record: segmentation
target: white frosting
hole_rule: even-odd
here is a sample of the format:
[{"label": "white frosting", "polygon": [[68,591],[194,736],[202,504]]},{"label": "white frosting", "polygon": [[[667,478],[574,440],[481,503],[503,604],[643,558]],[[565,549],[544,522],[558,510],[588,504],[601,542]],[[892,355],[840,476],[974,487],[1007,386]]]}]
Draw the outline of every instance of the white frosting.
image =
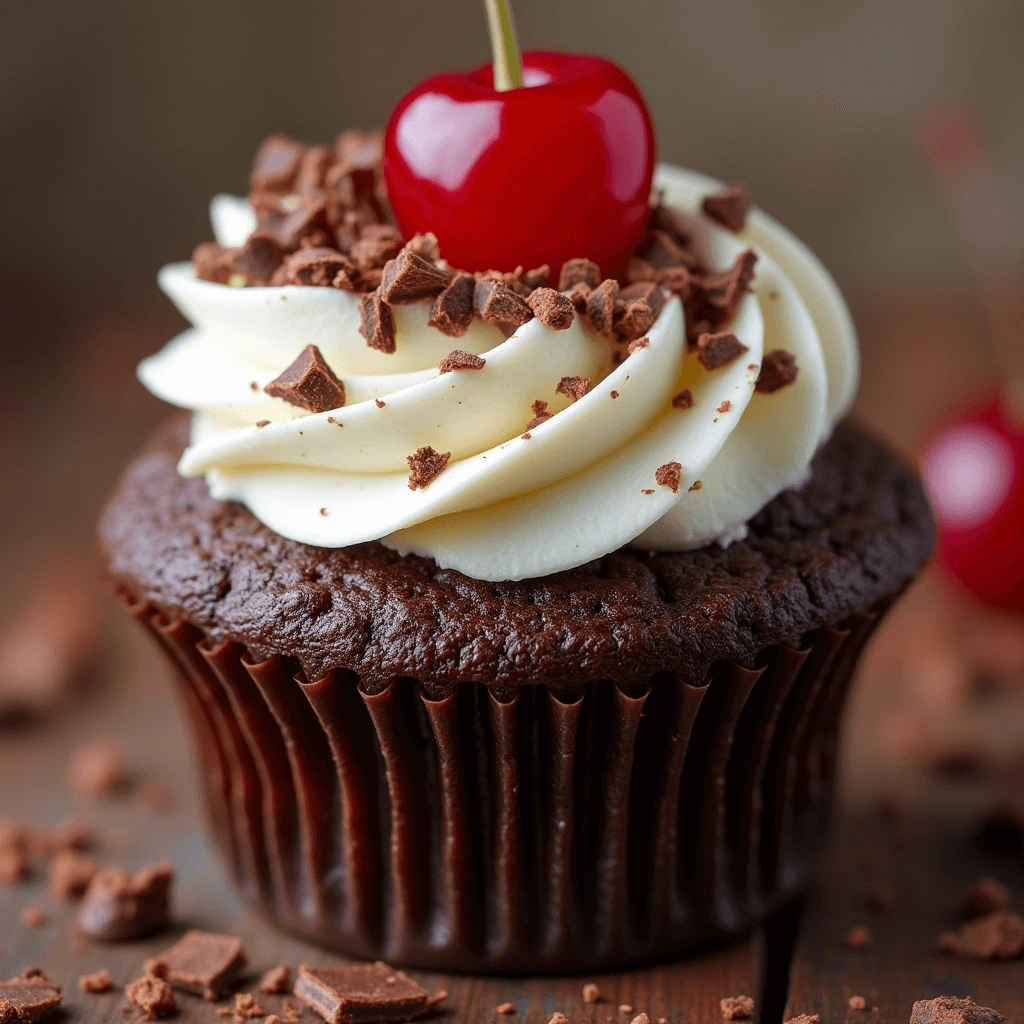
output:
[{"label": "white frosting", "polygon": [[[804,480],[813,455],[852,400],[857,378],[857,346],[849,313],[831,277],[807,248],[767,215],[755,209],[738,237],[696,213],[703,196],[722,187],[711,178],[666,166],[657,174],[666,202],[684,211],[692,243],[708,266],[726,268],[748,246],[759,254],[753,286],[730,327],[750,351],[726,367],[709,373],[686,351],[683,306],[672,297],[649,333],[650,342],[614,368],[608,345],[578,318],[569,330],[557,332],[532,319],[506,340],[499,329],[476,320],[466,336],[453,340],[427,325],[429,303],[396,307],[396,353],[372,350],[358,331],[358,295],[319,287],[237,288],[198,281],[187,263],[163,268],[160,285],[194,326],[139,366],[139,377],[155,395],[194,412],[192,441],[179,466],[186,475],[204,474],[215,497],[244,502],[265,525],[299,542],[338,547],[376,539],[402,552],[422,553],[477,579],[504,580],[538,576],[577,566],[628,544],[650,550],[676,550],[743,537],[747,520],[782,490]],[[346,406],[328,413],[308,414],[262,391],[309,344],[316,345],[346,387]],[[215,235],[224,246],[241,244],[255,225],[246,201],[219,195],[210,206]],[[770,396],[753,392],[763,353],[779,347],[794,354],[800,372],[795,383]],[[426,445],[452,456],[447,468],[425,488],[410,491],[406,456]],[[455,347],[484,356],[484,368],[439,374],[438,363]],[[554,391],[562,376],[590,377],[591,390],[574,404]],[[682,465],[679,491],[655,483],[655,471],[669,461]],[[547,401],[552,417],[523,435],[536,399]],[[670,398],[685,387],[694,395],[692,409],[673,409]]]}]

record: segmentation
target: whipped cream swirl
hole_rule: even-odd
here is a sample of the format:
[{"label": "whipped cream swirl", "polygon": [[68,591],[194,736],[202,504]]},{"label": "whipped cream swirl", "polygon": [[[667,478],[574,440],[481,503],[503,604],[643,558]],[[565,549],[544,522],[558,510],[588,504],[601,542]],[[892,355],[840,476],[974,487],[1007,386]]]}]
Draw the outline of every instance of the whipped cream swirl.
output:
[{"label": "whipped cream swirl", "polygon": [[[729,327],[749,350],[725,367],[710,372],[687,350],[683,309],[678,297],[668,300],[643,345],[616,366],[608,342],[578,316],[570,329],[557,332],[532,319],[508,338],[496,327],[476,319],[466,335],[455,340],[428,326],[429,301],[395,307],[397,351],[388,355],[369,347],[359,331],[359,295],[324,286],[232,287],[198,280],[187,263],[164,267],[159,284],[193,326],[139,366],[139,377],[154,395],[194,412],[191,442],[178,467],[184,475],[204,475],[215,498],[243,502],[266,526],[296,541],[333,548],[377,539],[402,553],[420,553],[474,578],[498,581],[540,576],[581,565],[627,544],[650,550],[678,550],[743,537],[746,522],[779,492],[804,481],[812,457],[852,401],[858,374],[857,338],[846,306],[832,278],[809,250],[777,222],[755,208],[738,236],[698,213],[703,197],[723,187],[717,181],[689,171],[662,165],[655,183],[685,219],[692,246],[708,268],[725,269],[748,247],[759,255],[753,285]],[[346,386],[345,407],[312,414],[264,394],[263,388],[312,343]],[[223,246],[240,246],[256,224],[246,200],[219,195],[210,206],[215,235]],[[781,348],[794,355],[800,373],[795,382],[771,395],[754,392],[764,353]],[[448,467],[425,488],[410,490],[407,457],[424,445],[452,455]],[[484,357],[484,368],[440,373],[437,366],[455,347]],[[589,377],[590,390],[575,402],[555,390],[564,376]],[[670,462],[680,465],[678,488],[656,482],[656,471]],[[537,399],[554,415],[526,431]],[[675,409],[671,398],[687,388],[693,406]]]}]

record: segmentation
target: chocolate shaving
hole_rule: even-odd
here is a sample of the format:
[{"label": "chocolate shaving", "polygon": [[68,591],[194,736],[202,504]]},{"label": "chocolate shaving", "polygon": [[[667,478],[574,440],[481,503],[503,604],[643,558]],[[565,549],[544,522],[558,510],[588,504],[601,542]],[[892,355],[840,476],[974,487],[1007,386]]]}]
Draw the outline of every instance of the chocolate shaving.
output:
[{"label": "chocolate shaving", "polygon": [[461,337],[466,333],[473,321],[474,307],[475,278],[470,274],[457,271],[448,285],[437,297],[434,301],[428,321],[429,325],[436,328],[449,337]]},{"label": "chocolate shaving", "polygon": [[562,265],[559,278],[558,291],[563,292],[570,289],[579,282],[585,284],[591,289],[596,289],[601,282],[600,268],[597,264],[587,259],[579,258],[568,260]]},{"label": "chocolate shaving", "polygon": [[672,397],[672,408],[683,410],[692,408],[694,401],[692,393],[689,389],[684,389]]},{"label": "chocolate shaving", "polygon": [[333,286],[347,290],[355,290],[356,268],[348,257],[334,249],[325,247],[313,247],[300,250],[286,258],[273,276],[272,285],[301,285],[327,287]]},{"label": "chocolate shaving", "polygon": [[574,402],[585,396],[590,384],[589,378],[582,376],[567,376],[562,378],[556,388],[556,393],[564,395]]},{"label": "chocolate shaving", "polygon": [[439,364],[439,369],[442,374],[462,369],[478,370],[484,367],[486,360],[478,355],[457,349],[449,353]]},{"label": "chocolate shaving", "polygon": [[751,204],[748,190],[742,185],[735,185],[704,198],[701,209],[703,213],[729,230],[738,233],[744,229]]},{"label": "chocolate shaving", "polygon": [[550,418],[554,415],[547,411],[548,402],[542,399],[538,399],[532,403],[532,410],[534,415],[526,427],[527,433]]},{"label": "chocolate shaving", "polygon": [[518,327],[533,318],[533,312],[524,298],[505,285],[485,277],[476,279],[474,294],[474,308],[485,322],[512,328]]},{"label": "chocolate shaving", "polygon": [[795,357],[787,351],[782,349],[777,349],[769,352],[764,355],[759,375],[756,382],[755,389],[758,393],[767,394],[772,394],[793,383],[797,378],[799,372]]},{"label": "chocolate shaving", "polygon": [[384,268],[384,273],[380,289],[381,297],[390,304],[405,304],[436,296],[448,286],[450,276],[407,247],[401,250],[395,258],[388,261]]},{"label": "chocolate shaving", "polygon": [[266,190],[280,192],[287,192],[292,188],[306,149],[304,145],[281,133],[275,133],[266,138],[256,152],[250,175],[250,185],[253,190]]},{"label": "chocolate shaving", "polygon": [[322,1017],[327,1024],[349,1024],[356,1021],[395,1022],[408,1021],[425,1013],[435,1004],[429,993],[406,975],[379,961],[375,963],[350,964],[334,967],[316,967],[300,965],[294,991],[298,998]]},{"label": "chocolate shaving", "polygon": [[713,371],[719,369],[729,364],[749,349],[731,332],[721,332],[712,334],[701,334],[697,342],[697,359],[706,370]]},{"label": "chocolate shaving", "polygon": [[451,456],[451,452],[439,453],[429,446],[425,446],[418,449],[406,459],[411,472],[409,477],[408,486],[410,490],[425,488],[446,468]]},{"label": "chocolate shaving", "polygon": [[396,330],[392,308],[375,292],[363,295],[360,305],[360,332],[367,340],[367,345],[388,355],[396,350]]},{"label": "chocolate shaving", "polygon": [[682,468],[681,464],[675,461],[671,461],[657,468],[655,472],[655,481],[660,486],[668,486],[674,493],[678,492],[682,477]]},{"label": "chocolate shaving", "polygon": [[617,281],[613,279],[606,279],[589,294],[587,301],[587,315],[594,329],[605,336],[611,337],[614,331],[615,302],[619,292],[619,286]]},{"label": "chocolate shaving", "polygon": [[345,391],[343,383],[337,378],[316,346],[308,345],[290,366],[263,388],[266,394],[313,413],[319,413],[342,407],[345,403]]},{"label": "chocolate shaving", "polygon": [[543,287],[538,287],[530,295],[527,301],[536,318],[544,325],[556,331],[565,330],[572,326],[575,316],[575,309],[572,300],[551,288]]},{"label": "chocolate shaving", "polygon": [[653,325],[665,304],[665,296],[660,286],[652,282],[638,282],[627,286],[619,292],[614,315],[614,329],[616,337],[623,342],[635,339],[646,333]]}]

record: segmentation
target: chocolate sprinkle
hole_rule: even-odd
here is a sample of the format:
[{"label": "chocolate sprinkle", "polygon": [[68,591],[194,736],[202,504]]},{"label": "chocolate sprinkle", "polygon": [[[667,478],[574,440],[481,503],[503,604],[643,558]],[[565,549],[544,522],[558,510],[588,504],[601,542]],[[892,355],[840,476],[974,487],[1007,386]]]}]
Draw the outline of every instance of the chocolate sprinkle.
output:
[{"label": "chocolate sprinkle", "polygon": [[360,303],[360,332],[367,340],[368,346],[389,355],[396,351],[396,331],[393,310],[375,291],[364,295]]},{"label": "chocolate sprinkle", "polygon": [[787,351],[782,349],[777,349],[769,352],[764,355],[759,375],[756,382],[755,389],[758,393],[767,394],[772,394],[793,383],[797,378],[799,372],[795,357]]},{"label": "chocolate sprinkle", "polygon": [[674,493],[678,492],[682,476],[682,468],[681,464],[675,461],[671,461],[657,468],[655,472],[655,481],[660,486],[668,486]]},{"label": "chocolate sprinkle", "polygon": [[684,389],[672,397],[672,408],[683,410],[692,408],[694,402],[692,394],[689,389]]},{"label": "chocolate sprinkle", "polygon": [[451,456],[451,452],[439,453],[429,446],[425,446],[420,448],[406,459],[411,471],[408,483],[409,490],[425,488],[446,468]]},{"label": "chocolate sprinkle", "polygon": [[582,376],[567,376],[562,378],[556,388],[556,393],[564,395],[574,402],[577,401],[587,393],[590,383],[589,378]]},{"label": "chocolate sprinkle", "polygon": [[466,333],[473,321],[475,281],[473,275],[463,272],[457,272],[448,285],[435,299],[427,323],[449,337],[461,337]]},{"label": "chocolate sprinkle", "polygon": [[544,325],[556,331],[567,330],[575,320],[575,308],[571,299],[555,290],[547,287],[539,287],[532,292],[527,301],[530,308],[538,320]]},{"label": "chocolate sprinkle", "polygon": [[316,346],[308,344],[291,365],[264,388],[265,393],[313,413],[320,413],[345,406],[345,391],[343,383],[337,378]]},{"label": "chocolate sprinkle", "polygon": [[749,193],[744,185],[736,185],[708,196],[702,202],[702,212],[729,230],[738,233],[744,229],[751,204]]},{"label": "chocolate sprinkle", "polygon": [[381,297],[390,304],[404,304],[435,297],[449,285],[449,275],[406,247],[385,265],[383,278],[380,288]]},{"label": "chocolate sprinkle", "polygon": [[486,360],[478,355],[457,349],[450,352],[439,364],[439,369],[442,374],[462,369],[478,370],[485,366]]},{"label": "chocolate sprinkle", "polygon": [[706,333],[700,335],[697,342],[697,357],[702,366],[711,372],[726,366],[748,350],[732,332],[719,332],[714,334]]}]

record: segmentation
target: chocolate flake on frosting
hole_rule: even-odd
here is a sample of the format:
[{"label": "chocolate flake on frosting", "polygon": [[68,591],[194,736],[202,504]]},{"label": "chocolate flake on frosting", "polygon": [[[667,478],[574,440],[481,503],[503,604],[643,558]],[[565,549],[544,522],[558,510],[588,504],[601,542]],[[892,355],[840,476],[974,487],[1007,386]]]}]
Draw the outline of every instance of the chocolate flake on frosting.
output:
[{"label": "chocolate flake on frosting", "polygon": [[582,376],[567,376],[562,378],[556,388],[556,393],[564,395],[574,402],[577,401],[587,393],[590,383],[589,378]]},{"label": "chocolate flake on frosting", "polygon": [[698,491],[702,489],[702,480],[696,480],[688,489],[689,492]]},{"label": "chocolate flake on frosting", "polygon": [[619,286],[616,280],[609,278],[600,283],[589,295],[587,301],[587,314],[593,327],[597,332],[609,337],[613,335],[614,325],[615,304],[619,291]]},{"label": "chocolate flake on frosting", "polygon": [[408,484],[410,491],[425,488],[446,468],[451,456],[451,452],[439,453],[429,446],[420,447],[413,455],[408,456],[406,460],[410,468],[410,474]]},{"label": "chocolate flake on frosting", "polygon": [[683,389],[672,397],[672,408],[683,410],[692,408],[694,403],[692,392],[688,389]]},{"label": "chocolate flake on frosting", "polygon": [[566,330],[571,326],[575,318],[575,310],[573,302],[570,298],[553,289],[546,287],[538,287],[530,295],[527,301],[530,308],[538,320],[545,326],[557,331]]},{"label": "chocolate flake on frosting", "polygon": [[396,331],[393,312],[390,306],[375,291],[364,295],[360,303],[360,332],[367,340],[368,346],[386,354],[394,353],[396,349]]},{"label": "chocolate flake on frosting", "polygon": [[755,389],[758,393],[767,394],[773,394],[796,381],[799,370],[795,357],[787,351],[782,349],[776,349],[764,354],[759,375],[756,382]]},{"label": "chocolate flake on frosting", "polygon": [[532,403],[533,419],[527,424],[526,431],[529,432],[534,428],[552,417],[551,413],[547,411],[548,402],[542,399],[538,399]]},{"label": "chocolate flake on frosting", "polygon": [[660,486],[668,486],[674,493],[678,492],[682,477],[682,468],[681,464],[675,461],[671,461],[657,468],[655,472],[655,481]]},{"label": "chocolate flake on frosting", "polygon": [[719,369],[729,364],[741,355],[748,351],[748,347],[741,343],[733,332],[702,333],[697,340],[697,359],[706,370],[713,371]]},{"label": "chocolate flake on frosting", "polygon": [[475,281],[473,275],[460,271],[455,273],[449,284],[435,299],[431,311],[428,324],[450,337],[461,337],[466,333],[473,321]]},{"label": "chocolate flake on frosting", "polygon": [[591,293],[591,289],[589,285],[582,281],[578,281],[567,290],[561,292],[573,305],[575,311],[578,315],[583,316],[587,315],[588,300]]},{"label": "chocolate flake on frosting", "polygon": [[343,383],[337,378],[316,346],[309,344],[286,370],[263,389],[267,394],[313,413],[319,413],[345,406],[345,391]]},{"label": "chocolate flake on frosting", "polygon": [[628,344],[627,352],[631,354],[650,345],[650,339],[647,337],[642,337],[633,340]]},{"label": "chocolate flake on frosting", "polygon": [[727,399],[721,402],[716,411],[720,413],[725,413],[731,410],[731,401]]},{"label": "chocolate flake on frosting", "polygon": [[751,204],[748,189],[742,185],[734,185],[704,198],[701,208],[704,214],[729,230],[738,233],[744,229]]},{"label": "chocolate flake on frosting", "polygon": [[286,258],[275,273],[272,281],[273,285],[302,285],[326,287],[331,286],[355,291],[354,281],[358,278],[356,268],[349,258],[334,249],[326,247],[313,247],[302,249]]},{"label": "chocolate flake on frosting", "polygon": [[449,285],[449,275],[406,247],[385,265],[380,291],[381,297],[390,304],[404,304],[435,297]]},{"label": "chocolate flake on frosting", "polygon": [[486,360],[478,355],[457,349],[450,352],[439,364],[439,369],[442,374],[462,369],[480,370],[485,366]]},{"label": "chocolate flake on frosting", "polygon": [[481,277],[476,280],[474,294],[474,307],[484,321],[501,326],[518,327],[533,318],[533,312],[524,298],[506,285],[489,277]]},{"label": "chocolate flake on frosting", "polygon": [[639,337],[650,330],[665,304],[665,296],[660,286],[653,282],[640,281],[629,285],[619,292],[614,315],[614,328],[616,337],[621,341],[626,342]]},{"label": "chocolate flake on frosting", "polygon": [[587,259],[579,258],[566,261],[561,268],[559,279],[558,291],[563,292],[568,290],[580,282],[592,289],[596,289],[601,282],[600,268],[597,264]]}]

